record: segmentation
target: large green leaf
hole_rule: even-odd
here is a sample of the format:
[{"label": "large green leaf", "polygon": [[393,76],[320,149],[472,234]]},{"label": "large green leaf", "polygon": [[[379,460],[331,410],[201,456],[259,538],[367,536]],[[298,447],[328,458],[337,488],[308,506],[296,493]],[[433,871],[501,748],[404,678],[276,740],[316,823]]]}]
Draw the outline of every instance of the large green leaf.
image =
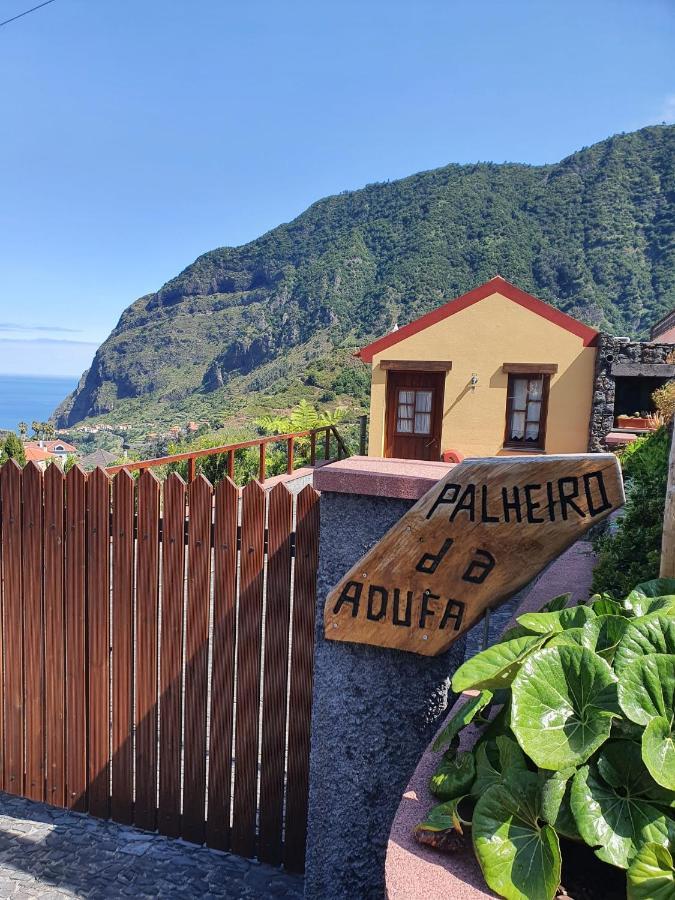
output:
[{"label": "large green leaf", "polygon": [[535,635],[537,633],[518,624],[506,629],[500,636],[497,643],[505,643],[505,642],[516,638]]},{"label": "large green leaf", "polygon": [[542,818],[554,827],[558,833],[572,839],[581,839],[571,808],[570,800],[572,779],[577,771],[572,768],[552,772],[542,772],[543,780],[541,788],[541,798]]},{"label": "large green leaf", "polygon": [[461,834],[463,832],[462,825],[470,825],[471,822],[463,818],[459,809],[460,804],[464,797],[457,797],[433,807],[428,813],[424,821],[416,826],[416,830],[436,832],[456,830]]},{"label": "large green leaf", "polygon": [[570,591],[566,593],[558,596],[551,599],[542,605],[538,611],[540,613],[558,611],[566,608],[572,595]]},{"label": "large green leaf", "polygon": [[671,578],[659,578],[638,584],[628,596],[625,601],[634,601],[642,597],[652,598],[656,597],[671,596],[675,599],[675,579]]},{"label": "large green leaf", "polygon": [[433,745],[433,750],[439,750],[451,743],[461,730],[473,720],[477,714],[489,704],[493,696],[490,691],[483,691],[475,696],[470,698],[466,703],[462,705],[447,723],[436,739]]},{"label": "large green leaf", "polygon": [[597,768],[600,775],[607,784],[620,790],[626,789],[633,794],[643,796],[658,806],[675,808],[675,792],[665,788],[656,782],[646,768],[637,742],[612,739],[604,745],[596,761]]},{"label": "large green leaf", "polygon": [[432,794],[442,800],[448,800],[465,795],[469,793],[475,777],[475,763],[473,753],[469,752],[462,752],[457,754],[453,753],[445,754],[435,772],[430,779],[429,788]]},{"label": "large green leaf", "polygon": [[[584,636],[584,628],[580,627],[573,627],[561,632],[554,633],[547,643],[546,647],[567,646],[584,646],[583,638]],[[591,625],[593,621],[586,623]]]},{"label": "large green leaf", "polygon": [[613,615],[598,615],[596,619],[587,622],[582,629],[582,645],[599,654],[602,658],[611,663],[619,645],[629,625],[629,620],[624,617]]},{"label": "large green leaf", "polygon": [[639,850],[632,862],[627,872],[627,900],[673,900],[675,896],[675,868],[672,855],[669,849],[656,843],[646,843]]},{"label": "large green leaf", "polygon": [[644,732],[644,726],[639,725],[622,716],[614,719],[612,725],[611,739],[630,740],[638,744],[640,743]]},{"label": "large green leaf", "polygon": [[658,609],[667,609],[675,608],[675,579],[654,579],[654,580],[637,585],[623,601],[624,607],[635,616],[643,616]]},{"label": "large green leaf", "polygon": [[561,859],[558,838],[553,827],[541,822],[539,779],[535,773],[523,772],[506,782],[489,788],[477,801],[473,816],[472,831],[474,848],[487,884],[496,892],[508,900],[551,900],[555,895],[560,882]]},{"label": "large green leaf", "polygon": [[626,612],[618,601],[606,595],[596,595],[591,598],[590,606],[598,616],[603,615],[626,615]]},{"label": "large green leaf", "polygon": [[546,638],[539,635],[522,637],[502,643],[496,644],[467,660],[455,673],[452,680],[452,690],[459,693],[468,689],[481,689],[498,690],[510,685],[523,660],[532,652],[542,646]]},{"label": "large green leaf", "polygon": [[655,783],[643,765],[639,747],[630,741],[609,741],[600,753],[596,764],[582,767],[574,777],[571,794],[571,806],[578,829],[585,842],[596,849],[596,855],[604,861],[625,869],[644,842],[651,841],[665,845],[671,835],[675,835],[675,823],[667,806],[669,795]]},{"label": "large green leaf", "polygon": [[514,773],[527,771],[527,765],[525,757],[521,749],[515,740],[507,735],[500,735],[495,738],[482,740],[475,748],[476,766],[476,776],[472,791],[473,796],[481,796],[487,788],[503,782],[506,777]]},{"label": "large green leaf", "polygon": [[540,650],[527,659],[513,682],[512,697],[511,726],[521,747],[541,769],[560,769],[579,765],[587,760],[610,735],[612,717],[618,713],[616,702],[616,678],[606,662],[585,647],[562,646]]},{"label": "large green leaf", "polygon": [[542,634],[549,634],[563,631],[568,628],[581,627],[589,620],[595,618],[595,612],[589,607],[581,605],[556,611],[535,613],[525,613],[518,617],[517,622],[527,629]]},{"label": "large green leaf", "polygon": [[636,659],[649,654],[675,654],[675,620],[664,615],[656,615],[629,621],[625,633],[617,647],[614,659],[614,669],[618,674]]},{"label": "large green leaf", "polygon": [[646,727],[642,739],[642,755],[644,763],[652,776],[659,784],[668,789],[675,791],[675,734],[673,726],[673,719],[667,719],[663,717],[654,717]]},{"label": "large green leaf", "polygon": [[[475,748],[476,776],[472,790],[472,794],[476,797],[480,797],[488,788],[500,783],[502,779],[498,758],[495,761],[496,751],[496,743],[493,742],[483,741]],[[494,753],[490,752],[492,749],[491,743],[494,747]]]},{"label": "large green leaf", "polygon": [[629,623],[627,618],[610,614],[600,615],[585,622],[584,627],[573,627],[554,635],[545,646],[550,647],[566,645],[579,645],[595,652],[611,663],[618,645]]},{"label": "large green leaf", "polygon": [[622,670],[618,688],[619,703],[626,716],[637,724],[646,725],[653,718],[658,716],[672,720],[675,704],[675,655],[654,654],[639,657]]}]

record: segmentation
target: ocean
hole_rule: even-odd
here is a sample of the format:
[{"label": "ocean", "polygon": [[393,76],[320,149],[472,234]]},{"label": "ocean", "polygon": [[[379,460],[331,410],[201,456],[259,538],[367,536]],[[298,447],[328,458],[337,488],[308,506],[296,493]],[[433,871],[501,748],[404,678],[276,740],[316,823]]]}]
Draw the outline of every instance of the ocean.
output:
[{"label": "ocean", "polygon": [[18,430],[17,426],[20,421],[25,421],[29,427],[29,435],[32,421],[47,421],[57,406],[76,386],[78,379],[73,377],[67,378],[10,375],[0,374],[0,430]]}]

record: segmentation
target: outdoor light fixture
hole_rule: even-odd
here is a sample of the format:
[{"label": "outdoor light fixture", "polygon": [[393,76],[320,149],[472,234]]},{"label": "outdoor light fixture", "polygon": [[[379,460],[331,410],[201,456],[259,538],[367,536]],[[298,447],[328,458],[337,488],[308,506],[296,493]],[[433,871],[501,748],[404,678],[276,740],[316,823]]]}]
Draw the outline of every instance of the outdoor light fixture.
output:
[{"label": "outdoor light fixture", "polygon": [[470,385],[472,390],[475,390],[475,388],[478,383],[478,377],[477,373],[472,373],[470,380]]}]

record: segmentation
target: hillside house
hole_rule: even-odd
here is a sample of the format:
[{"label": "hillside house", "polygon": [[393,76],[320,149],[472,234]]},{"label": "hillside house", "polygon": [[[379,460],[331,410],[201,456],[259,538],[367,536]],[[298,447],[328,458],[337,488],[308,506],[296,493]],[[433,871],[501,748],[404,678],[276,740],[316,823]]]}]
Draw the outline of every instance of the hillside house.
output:
[{"label": "hillside house", "polygon": [[63,463],[69,455],[77,453],[77,448],[71,444],[60,439],[55,439],[51,440],[25,441],[24,448],[28,459],[38,460],[43,461],[51,458],[55,458]]},{"label": "hillside house", "polygon": [[[675,366],[668,364],[675,344],[631,341],[606,336],[497,276],[466,294],[389,333],[360,350],[358,356],[372,367],[371,388],[369,455],[409,459],[431,460],[530,453],[574,453],[605,449],[628,389],[639,390],[642,406],[648,406],[652,390],[675,375]],[[630,361],[624,362],[615,343],[629,344]]]},{"label": "hillside house", "polygon": [[25,443],[24,448],[25,457],[27,463],[31,462],[36,464],[42,471],[46,470],[48,463],[54,462],[56,458],[53,454],[38,446],[37,443]]}]

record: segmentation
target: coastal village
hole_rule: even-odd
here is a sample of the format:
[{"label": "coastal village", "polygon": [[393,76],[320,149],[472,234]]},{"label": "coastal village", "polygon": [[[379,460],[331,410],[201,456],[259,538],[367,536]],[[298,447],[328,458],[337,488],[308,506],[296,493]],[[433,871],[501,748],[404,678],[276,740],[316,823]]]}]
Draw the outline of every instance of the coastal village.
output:
[{"label": "coastal village", "polygon": [[[34,422],[31,429],[32,435],[28,436],[29,429],[26,423],[19,423],[17,427],[24,450],[26,462],[35,462],[42,469],[54,462],[62,468],[78,463],[86,472],[98,467],[105,467],[130,458],[135,458],[147,448],[166,448],[173,442],[188,441],[200,434],[207,434],[212,430],[209,422],[188,421],[183,425],[175,424],[164,430],[159,429],[155,423],[138,423],[133,426],[129,423],[111,424],[104,422],[79,425],[72,429],[58,429],[50,422]],[[116,452],[106,448],[105,444],[117,446]],[[4,437],[0,431],[0,444]],[[95,446],[101,442],[104,446]]]}]

